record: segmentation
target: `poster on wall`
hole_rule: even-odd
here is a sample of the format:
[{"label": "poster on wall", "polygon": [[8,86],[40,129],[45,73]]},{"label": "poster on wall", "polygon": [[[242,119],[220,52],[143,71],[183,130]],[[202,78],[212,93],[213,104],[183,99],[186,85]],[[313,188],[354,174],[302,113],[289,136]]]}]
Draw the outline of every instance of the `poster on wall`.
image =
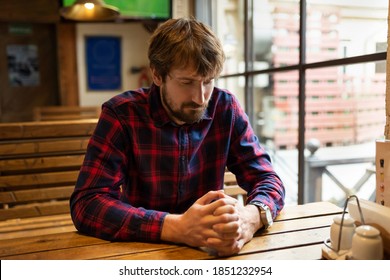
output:
[{"label": "poster on wall", "polygon": [[38,86],[40,83],[39,60],[38,57],[38,47],[35,45],[8,45],[6,49],[7,54],[8,68],[8,72],[9,82],[12,87],[33,86]]},{"label": "poster on wall", "polygon": [[87,91],[99,91],[122,90],[121,65],[121,38],[113,36],[86,36],[86,48],[87,80]]}]

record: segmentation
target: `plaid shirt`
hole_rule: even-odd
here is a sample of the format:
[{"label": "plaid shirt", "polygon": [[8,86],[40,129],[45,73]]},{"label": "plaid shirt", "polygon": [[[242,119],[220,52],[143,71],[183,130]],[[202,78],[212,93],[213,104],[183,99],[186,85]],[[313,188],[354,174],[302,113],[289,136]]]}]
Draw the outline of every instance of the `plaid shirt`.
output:
[{"label": "plaid shirt", "polygon": [[159,88],[153,85],[150,89],[140,89],[123,93],[103,104],[101,115],[94,133],[91,137],[75,189],[70,201],[72,217],[77,230],[103,239],[119,240],[159,241],[164,218],[169,213],[183,213],[200,197],[209,191],[223,188],[225,166],[234,173],[240,186],[248,191],[248,201],[256,200],[268,204],[274,216],[283,208],[285,191],[281,181],[272,168],[269,157],[259,143],[250,125],[247,117],[234,95],[224,90],[214,88],[205,116],[199,123],[179,126],[170,120],[160,101]]}]

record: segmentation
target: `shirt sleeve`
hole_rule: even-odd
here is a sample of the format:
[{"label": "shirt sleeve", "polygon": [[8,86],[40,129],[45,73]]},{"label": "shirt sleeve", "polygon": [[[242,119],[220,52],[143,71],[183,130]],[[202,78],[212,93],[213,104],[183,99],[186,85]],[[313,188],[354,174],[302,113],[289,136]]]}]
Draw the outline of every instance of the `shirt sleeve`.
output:
[{"label": "shirt sleeve", "polygon": [[120,200],[122,190],[121,185],[127,180],[125,175],[128,168],[128,161],[126,155],[129,136],[125,132],[116,114],[110,109],[104,106],[96,128],[89,142],[87,150],[74,191],[70,199],[71,215],[76,228],[83,233],[107,240],[128,241],[132,240],[143,241],[160,241],[163,221],[167,213],[135,207]]},{"label": "shirt sleeve", "polygon": [[231,144],[229,154],[227,167],[235,174],[239,185],[248,192],[247,198],[246,202],[257,201],[266,204],[271,210],[273,218],[277,216],[284,206],[285,190],[283,183],[275,171],[272,165],[270,156],[261,145],[250,124],[247,116],[235,98],[233,98],[233,108],[234,118]]}]

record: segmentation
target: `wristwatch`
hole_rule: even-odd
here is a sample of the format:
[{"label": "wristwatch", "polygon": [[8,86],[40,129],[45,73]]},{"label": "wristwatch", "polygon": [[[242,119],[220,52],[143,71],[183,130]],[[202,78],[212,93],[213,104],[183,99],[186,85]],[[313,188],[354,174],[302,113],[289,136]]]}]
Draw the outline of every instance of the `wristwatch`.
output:
[{"label": "wristwatch", "polygon": [[253,201],[248,204],[256,205],[255,206],[259,209],[260,215],[260,219],[265,229],[266,229],[272,225],[273,223],[272,215],[269,207],[263,203],[257,201]]}]

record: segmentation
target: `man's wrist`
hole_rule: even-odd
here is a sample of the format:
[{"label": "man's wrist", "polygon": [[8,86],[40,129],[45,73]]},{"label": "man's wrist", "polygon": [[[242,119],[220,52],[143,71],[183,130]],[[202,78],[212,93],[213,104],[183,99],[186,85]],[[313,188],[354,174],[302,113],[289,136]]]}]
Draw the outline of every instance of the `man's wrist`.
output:
[{"label": "man's wrist", "polygon": [[272,225],[273,224],[273,220],[270,208],[265,204],[257,201],[252,201],[248,204],[253,205],[258,208],[261,223],[264,228],[266,229]]},{"label": "man's wrist", "polygon": [[253,234],[262,227],[262,225],[260,217],[260,213],[258,209],[255,205],[249,204],[247,204],[246,207],[251,214],[250,223],[252,224],[253,230]]},{"label": "man's wrist", "polygon": [[167,214],[164,219],[164,220],[161,232],[161,240],[169,242],[178,243],[182,243],[180,239],[180,235],[178,231],[179,225],[180,215],[171,214]]}]

